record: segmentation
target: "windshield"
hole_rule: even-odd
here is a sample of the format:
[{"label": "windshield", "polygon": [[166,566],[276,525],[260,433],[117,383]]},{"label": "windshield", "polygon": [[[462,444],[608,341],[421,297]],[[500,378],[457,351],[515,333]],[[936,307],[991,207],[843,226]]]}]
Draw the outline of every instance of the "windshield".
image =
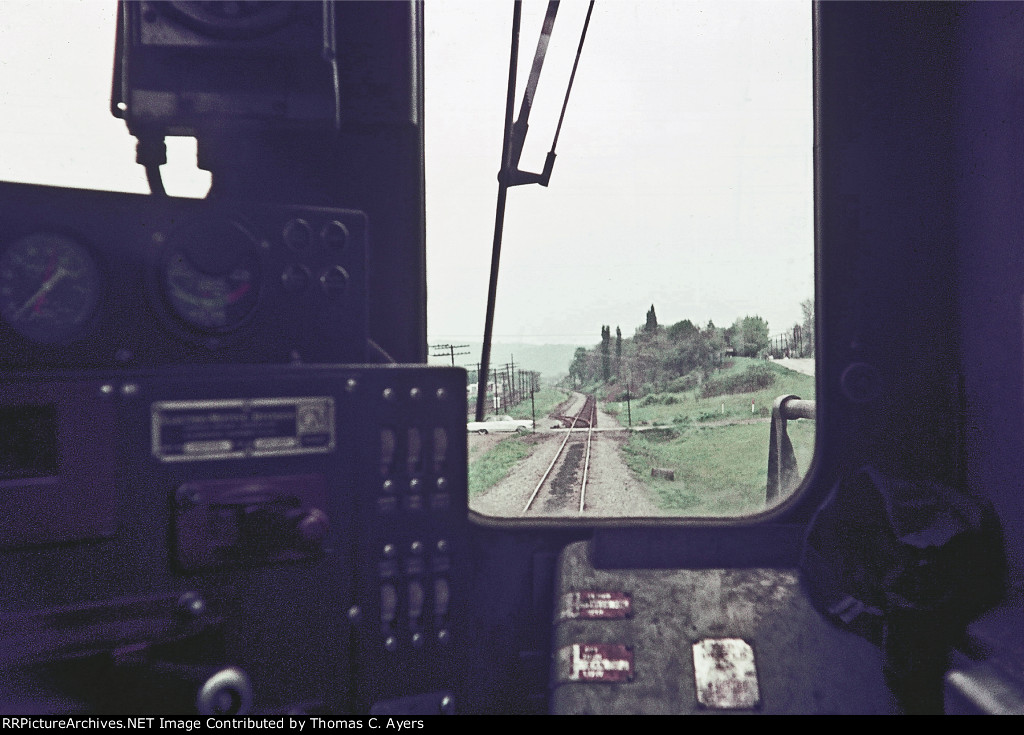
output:
[{"label": "windshield", "polygon": [[[778,398],[814,399],[814,344],[811,9],[807,2],[649,2],[596,2],[558,143],[557,158],[549,186],[518,186],[507,194],[489,376],[478,380],[505,109],[512,5],[433,2],[426,11],[427,173],[429,321],[432,362],[466,366],[471,414],[484,382],[486,410],[537,420],[535,435],[509,438],[470,434],[471,508],[495,516],[715,516],[756,514],[794,490],[813,457],[813,402],[797,418],[792,405],[774,422],[793,448],[776,459],[775,488],[769,482],[769,439]],[[539,173],[551,143],[587,11],[583,2],[560,4],[534,104],[520,169]],[[524,3],[515,105],[522,101],[547,4]],[[534,491],[540,500],[523,511]]]}]

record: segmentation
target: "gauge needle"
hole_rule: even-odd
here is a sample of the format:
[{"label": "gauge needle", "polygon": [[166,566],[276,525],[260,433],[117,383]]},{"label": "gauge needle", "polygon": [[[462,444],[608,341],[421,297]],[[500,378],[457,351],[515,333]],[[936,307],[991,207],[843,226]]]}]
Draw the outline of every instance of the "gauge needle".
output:
[{"label": "gauge needle", "polygon": [[37,301],[42,298],[52,290],[60,280],[71,273],[61,266],[58,266],[54,274],[40,286],[40,287],[24,304],[20,309],[11,316],[12,320],[17,321],[28,309],[32,308]]}]

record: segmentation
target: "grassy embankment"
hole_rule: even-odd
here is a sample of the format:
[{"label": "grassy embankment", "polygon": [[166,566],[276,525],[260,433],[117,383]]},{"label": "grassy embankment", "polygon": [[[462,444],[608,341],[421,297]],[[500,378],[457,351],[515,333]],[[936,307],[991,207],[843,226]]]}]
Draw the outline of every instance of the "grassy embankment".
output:
[{"label": "grassy embankment", "polygon": [[[519,435],[510,434],[486,452],[470,458],[469,465],[469,498],[488,489],[507,477],[513,467],[532,452],[538,436],[534,434]],[[568,396],[566,392],[552,387],[544,387],[534,395],[537,426],[542,427],[549,413]],[[517,405],[509,408],[504,412],[516,418],[532,418],[531,403],[529,398]]]},{"label": "grassy embankment", "polygon": [[[636,476],[651,487],[657,501],[664,509],[688,516],[718,516],[751,513],[763,509],[767,471],[771,405],[778,396],[792,394],[808,399],[814,398],[814,379],[774,364],[748,358],[736,358],[733,366],[712,376],[717,381],[742,374],[750,365],[765,365],[776,375],[773,384],[755,391],[701,398],[701,390],[655,394],[630,402],[633,428],[656,425],[671,428],[633,433],[624,447],[623,457]],[[788,430],[801,472],[806,472],[813,454],[814,424],[811,420],[788,421]],[[627,425],[626,401],[606,404],[605,410],[618,416],[620,423]],[[675,469],[675,480],[671,481],[650,477],[652,466]]]}]

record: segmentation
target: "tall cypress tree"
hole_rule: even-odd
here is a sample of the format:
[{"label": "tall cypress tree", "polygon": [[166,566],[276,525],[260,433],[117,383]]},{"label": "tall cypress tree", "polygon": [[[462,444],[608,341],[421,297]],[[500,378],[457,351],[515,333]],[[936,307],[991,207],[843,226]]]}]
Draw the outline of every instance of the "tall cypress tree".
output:
[{"label": "tall cypress tree", "polygon": [[610,378],[610,346],[611,336],[610,325],[602,325],[602,339],[601,343],[603,379],[607,382]]},{"label": "tall cypress tree", "polygon": [[646,316],[646,322],[644,328],[645,332],[653,334],[657,329],[658,325],[654,305],[652,304]]},{"label": "tall cypress tree", "polygon": [[615,366],[616,377],[620,376],[621,361],[622,353],[622,336],[621,329],[618,325],[616,328],[616,340],[615,353],[616,357]]}]

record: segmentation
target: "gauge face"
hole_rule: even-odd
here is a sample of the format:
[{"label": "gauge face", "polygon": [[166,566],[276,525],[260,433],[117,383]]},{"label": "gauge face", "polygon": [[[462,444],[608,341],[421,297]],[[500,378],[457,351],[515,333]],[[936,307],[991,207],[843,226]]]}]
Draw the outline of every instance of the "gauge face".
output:
[{"label": "gauge face", "polygon": [[260,286],[260,262],[253,243],[242,231],[224,222],[210,227],[197,228],[179,235],[170,243],[161,260],[161,287],[167,302],[174,313],[190,327],[208,333],[230,332],[243,324],[253,315],[258,303]]},{"label": "gauge face", "polygon": [[100,291],[100,275],[96,263],[85,248],[69,238],[55,234],[37,233],[16,241],[0,254],[0,318],[24,337],[41,344],[57,344],[69,342],[81,333],[95,311]]}]

